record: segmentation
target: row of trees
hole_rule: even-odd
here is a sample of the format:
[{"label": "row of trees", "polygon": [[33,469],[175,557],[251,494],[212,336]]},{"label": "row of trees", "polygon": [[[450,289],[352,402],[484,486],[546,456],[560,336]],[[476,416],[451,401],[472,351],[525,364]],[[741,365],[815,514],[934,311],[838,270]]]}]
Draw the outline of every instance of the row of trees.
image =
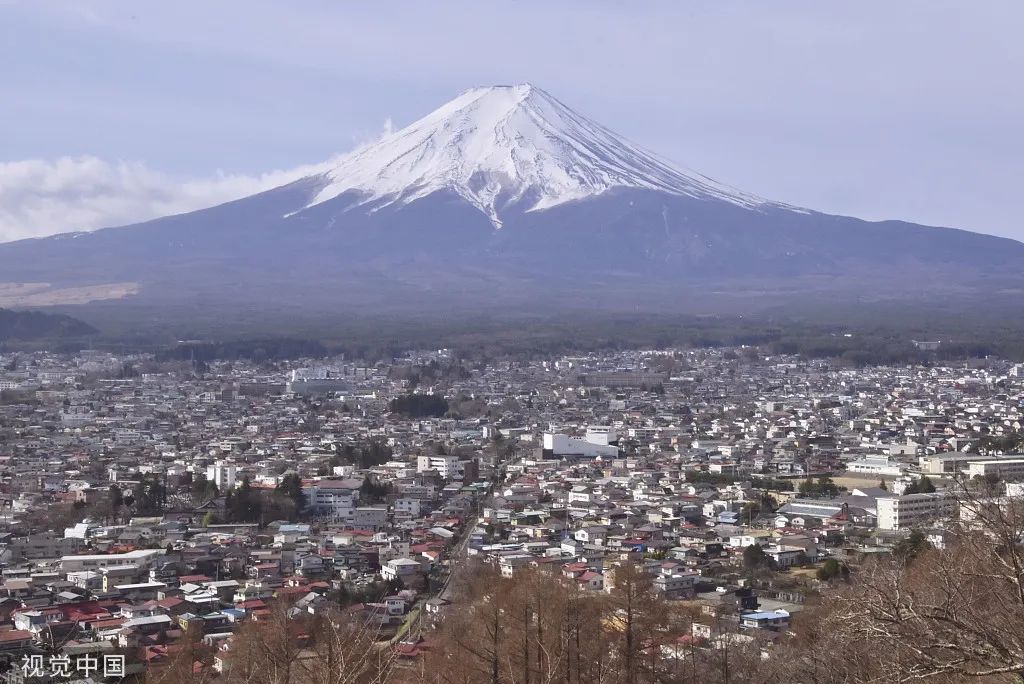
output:
[{"label": "row of trees", "polygon": [[211,499],[218,495],[218,489],[215,483],[211,481],[202,473],[194,474],[190,487],[190,494],[194,503],[202,503]]},{"label": "row of trees", "polygon": [[470,378],[470,371],[458,361],[450,361],[443,363],[433,360],[425,364],[406,366],[393,366],[389,372],[389,377],[400,380],[406,380],[410,389],[414,388],[422,384],[434,384],[438,382],[449,383],[453,381],[464,380]]},{"label": "row of trees", "polygon": [[392,399],[389,403],[389,411],[409,418],[442,417],[448,412],[449,406],[448,401],[442,396],[431,394],[420,394],[410,393]]},{"label": "row of trees", "polygon": [[107,505],[112,516],[116,517],[125,509],[129,509],[137,515],[146,516],[158,515],[162,513],[167,502],[167,489],[161,476],[150,474],[139,476],[137,483],[127,492],[115,483],[110,486],[107,496]]},{"label": "row of trees", "polygon": [[991,435],[983,437],[971,445],[971,451],[977,453],[986,454],[1000,454],[1017,453],[1024,449],[1024,434],[1017,432],[1013,432],[1002,435]]},{"label": "row of trees", "polygon": [[181,343],[169,348],[158,350],[155,355],[155,361],[195,361],[208,362],[218,360],[249,360],[255,363],[300,358],[320,358],[328,355],[329,351],[321,342],[316,340],[280,338],[255,339],[200,343]]},{"label": "row of trees", "polygon": [[758,650],[744,647],[698,650],[690,637],[696,613],[690,608],[674,607],[656,594],[651,576],[629,563],[606,570],[606,576],[614,585],[610,593],[581,591],[542,571],[518,571],[514,579],[505,579],[486,567],[475,568],[471,577],[460,585],[460,609],[448,615],[422,669],[424,681],[457,684],[549,684],[553,682],[627,684],[643,684],[659,682],[739,682],[736,672],[755,672]]},{"label": "row of trees", "polygon": [[354,465],[361,469],[366,469],[389,462],[393,455],[393,449],[383,441],[378,439],[374,439],[359,445],[346,444],[335,446],[336,454],[331,458],[329,466],[334,467],[341,465]]},{"label": "row of trees", "polygon": [[801,482],[798,488],[798,493],[804,496],[821,497],[833,497],[838,495],[843,490],[829,477],[825,476],[821,476],[816,479],[809,478]]},{"label": "row of trees", "polygon": [[377,479],[367,475],[364,479],[360,487],[360,498],[365,501],[371,503],[379,503],[384,502],[393,489],[391,485],[379,482]]},{"label": "row of trees", "polygon": [[[201,641],[202,635],[198,630],[191,630],[172,646],[169,657],[151,664],[144,680],[150,684],[205,684],[216,681],[225,684],[382,684],[390,679],[394,671],[395,653],[389,646],[375,643],[376,632],[354,614],[335,611],[313,617],[303,613],[289,615],[287,604],[277,603],[268,618],[244,623],[231,640],[228,650],[218,655]],[[213,668],[215,654],[222,660],[224,672],[219,675]]]},{"label": "row of trees", "polygon": [[927,475],[923,475],[922,477],[908,485],[904,491],[904,494],[933,493],[936,491],[935,485]]},{"label": "row of trees", "polygon": [[298,482],[297,496],[294,483],[286,485],[289,475],[275,490],[269,490],[253,488],[248,478],[244,479],[238,488],[228,491],[225,500],[225,514],[227,522],[248,523],[267,523],[277,520],[295,521],[302,508],[301,503],[304,498],[301,491],[301,481]]}]

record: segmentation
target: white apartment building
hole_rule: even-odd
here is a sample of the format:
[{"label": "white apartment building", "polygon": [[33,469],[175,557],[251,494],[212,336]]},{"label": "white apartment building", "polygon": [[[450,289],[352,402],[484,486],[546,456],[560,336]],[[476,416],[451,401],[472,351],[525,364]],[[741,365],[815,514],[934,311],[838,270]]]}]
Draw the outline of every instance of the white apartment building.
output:
[{"label": "white apartment building", "polygon": [[419,517],[422,506],[422,500],[417,498],[403,497],[394,501],[394,510],[396,515],[403,515],[413,517]]},{"label": "white apartment building", "polygon": [[919,463],[922,474],[951,475],[968,468],[969,464],[978,461],[986,461],[995,460],[990,457],[973,454],[958,453],[954,454],[938,454],[919,457]]},{"label": "white apartment building", "polygon": [[302,488],[306,499],[307,510],[316,515],[324,515],[346,520],[351,517],[359,499],[359,487],[361,483],[355,480],[320,480],[307,487]]},{"label": "white apartment building", "polygon": [[499,566],[502,577],[509,578],[513,577],[517,569],[524,567],[533,562],[536,558],[529,554],[510,554],[500,558],[499,562]]},{"label": "white apartment building", "polygon": [[879,529],[890,530],[904,530],[925,525],[954,513],[956,509],[956,502],[946,492],[936,492],[877,498],[877,525]]},{"label": "white apartment building", "polygon": [[460,461],[459,456],[447,455],[419,455],[417,461],[417,472],[421,473],[428,470],[435,470],[443,479],[450,480],[462,480],[465,474],[464,467],[464,463]]},{"label": "white apartment building", "polygon": [[667,598],[673,599],[691,597],[693,594],[699,574],[695,572],[683,572],[685,573],[661,574],[657,575],[654,579],[654,587],[656,591]]},{"label": "white apartment building", "polygon": [[60,418],[63,424],[72,427],[83,425],[93,421],[95,417],[91,410],[86,406],[70,406],[60,412]]},{"label": "white apartment building", "polygon": [[380,573],[383,579],[388,580],[403,580],[419,574],[423,571],[423,567],[421,563],[415,560],[408,558],[397,558],[389,561],[381,567]]},{"label": "white apartment building", "polygon": [[1024,458],[1005,458],[999,459],[979,460],[968,463],[965,473],[968,478],[979,477],[983,477],[989,475],[995,475],[1001,477],[1016,477],[1024,475]]},{"label": "white apartment building", "polygon": [[206,476],[208,480],[214,482],[220,492],[225,492],[234,488],[236,483],[237,466],[230,461],[218,460],[213,464],[208,466]]}]

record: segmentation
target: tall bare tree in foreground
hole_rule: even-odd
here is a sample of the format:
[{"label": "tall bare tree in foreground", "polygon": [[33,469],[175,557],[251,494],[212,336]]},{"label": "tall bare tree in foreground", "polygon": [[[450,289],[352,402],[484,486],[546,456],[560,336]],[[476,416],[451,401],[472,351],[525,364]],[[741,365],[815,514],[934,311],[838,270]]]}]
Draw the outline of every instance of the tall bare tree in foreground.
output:
[{"label": "tall bare tree in foreground", "polygon": [[238,631],[233,639],[226,681],[235,684],[288,684],[302,682],[297,676],[298,670],[297,663],[303,651],[301,637],[305,629],[304,621],[290,619],[285,602],[278,602],[274,607],[270,616],[258,621],[248,621]]},{"label": "tall bare tree in foreground", "polygon": [[145,683],[150,684],[206,684],[214,679],[215,674],[209,666],[212,661],[212,649],[201,642],[202,633],[198,627],[193,626],[186,630],[180,639],[170,647],[168,656],[164,659],[151,664],[145,675]]},{"label": "tall bare tree in foreground", "polygon": [[379,643],[375,642],[376,631],[365,621],[347,613],[333,612],[315,619],[309,625],[313,641],[309,656],[299,661],[300,682],[312,684],[384,684],[391,675],[395,659],[395,652],[387,642]]},{"label": "tall bare tree in foreground", "polygon": [[356,614],[336,611],[314,617],[300,614],[289,617],[286,605],[277,605],[269,619],[244,624],[233,641],[226,681],[242,684],[384,684],[391,674],[395,658],[394,651],[387,642],[375,642],[376,630]]}]

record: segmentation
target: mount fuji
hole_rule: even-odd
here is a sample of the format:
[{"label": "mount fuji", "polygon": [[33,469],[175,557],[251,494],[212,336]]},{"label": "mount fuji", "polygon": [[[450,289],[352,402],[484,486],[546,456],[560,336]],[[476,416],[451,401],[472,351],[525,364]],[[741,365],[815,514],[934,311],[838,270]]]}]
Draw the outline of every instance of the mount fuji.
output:
[{"label": "mount fuji", "polygon": [[325,185],[310,204],[325,202],[349,191],[360,191],[364,203],[380,199],[381,205],[406,204],[439,191],[451,191],[487,215],[496,227],[502,227],[501,213],[513,208],[535,211],[602,194],[614,188],[644,189],[697,198],[721,200],[750,208],[768,204],[763,200],[742,193],[696,174],[686,173],[629,143],[597,123],[579,115],[541,89],[528,85],[473,88],[419,121],[377,143],[344,158],[324,174]]},{"label": "mount fuji", "polygon": [[134,225],[0,244],[0,304],[143,311],[155,318],[189,318],[198,305],[206,313],[245,310],[266,321],[291,314],[477,312],[505,308],[528,311],[592,310],[717,312],[762,309],[799,301],[944,301],[1017,297],[1024,288],[1024,245],[1015,241],[955,229],[927,227],[898,221],[871,222],[821,213],[759,198],[682,168],[627,141],[533,85],[472,88],[411,125],[316,168],[314,173],[272,190],[207,209]]}]

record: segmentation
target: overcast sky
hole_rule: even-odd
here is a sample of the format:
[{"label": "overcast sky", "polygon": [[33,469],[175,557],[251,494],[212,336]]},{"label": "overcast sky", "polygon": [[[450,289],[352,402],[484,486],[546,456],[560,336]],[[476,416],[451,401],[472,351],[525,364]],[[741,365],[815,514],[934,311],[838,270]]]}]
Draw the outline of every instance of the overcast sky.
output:
[{"label": "overcast sky", "polygon": [[1024,238],[1024,222],[1019,217],[1024,160],[1024,3],[1019,0],[697,1],[524,1],[365,2],[252,0],[100,1],[0,0],[0,240],[119,224],[206,206],[279,184],[300,173],[297,169],[376,138],[389,125],[404,126],[473,85],[532,82],[588,116],[674,162],[755,194],[796,205],[872,219],[897,218]]}]

